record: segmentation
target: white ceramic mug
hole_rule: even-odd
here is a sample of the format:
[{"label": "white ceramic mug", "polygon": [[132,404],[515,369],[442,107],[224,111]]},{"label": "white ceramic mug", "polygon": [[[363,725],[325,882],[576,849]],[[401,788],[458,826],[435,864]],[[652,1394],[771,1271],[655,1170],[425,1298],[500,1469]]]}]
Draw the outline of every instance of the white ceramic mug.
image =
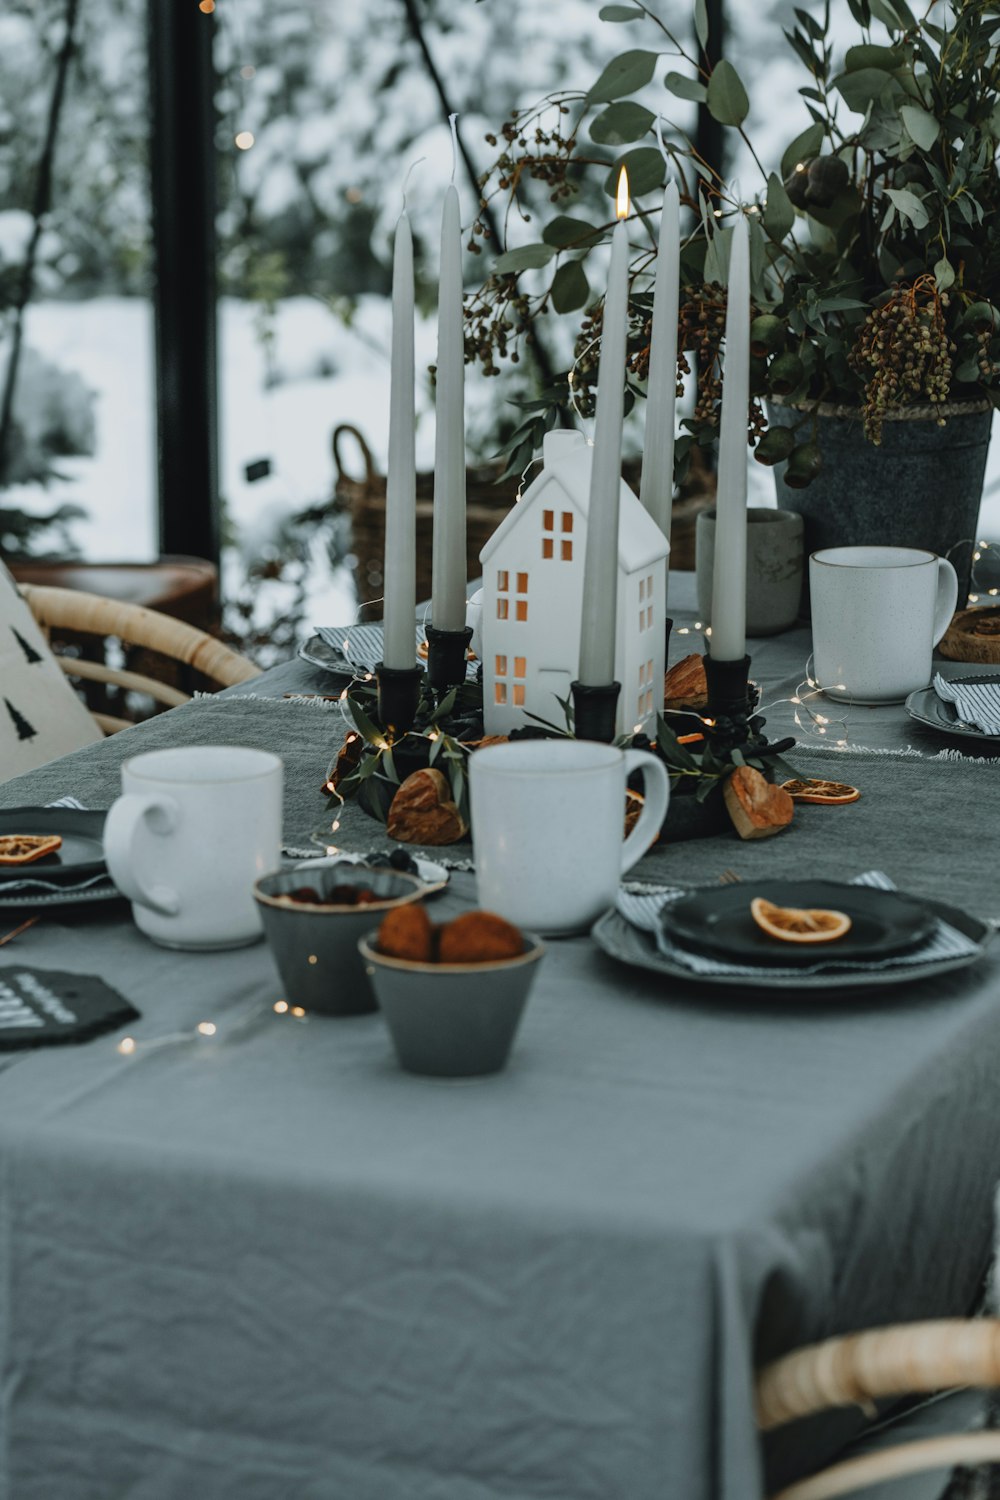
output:
[{"label": "white ceramic mug", "polygon": [[209,746],[152,751],[127,760],[122,767],[123,794],[109,811],[104,834],[105,855],[113,883],[132,901],[135,924],[154,941],[170,948],[207,950],[240,946],[257,940],[263,929],[252,891],[255,881],[280,866],[283,770],[279,756],[241,747]]},{"label": "white ceramic mug", "polygon": [[950,562],[928,551],[897,547],[861,546],[826,549],[811,555],[810,578],[813,648],[813,675],[826,697],[863,704],[896,703],[931,681],[933,648],[945,633],[957,605],[958,578]]},{"label": "white ceramic mug", "polygon": [[[621,875],[630,869],[655,841],[666,813],[670,789],[665,764],[647,751],[617,749],[597,742],[566,740],[525,740],[484,748],[469,758],[472,829],[479,903],[517,925],[551,936],[586,930],[615,900]],[[636,826],[623,843],[627,778],[637,768],[643,772],[645,802]]]}]

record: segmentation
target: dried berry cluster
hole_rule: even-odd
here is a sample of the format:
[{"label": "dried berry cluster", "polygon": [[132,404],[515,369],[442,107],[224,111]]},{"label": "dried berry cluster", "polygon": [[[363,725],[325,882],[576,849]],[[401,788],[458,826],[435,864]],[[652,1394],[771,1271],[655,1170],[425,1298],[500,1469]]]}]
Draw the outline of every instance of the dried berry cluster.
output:
[{"label": "dried berry cluster", "polygon": [[522,338],[533,339],[532,319],[539,309],[522,291],[515,275],[493,275],[472,298],[467,298],[464,309],[465,329],[464,347],[466,363],[479,363],[485,376],[497,376],[501,372],[496,360],[508,358],[514,364],[519,362],[518,344]]},{"label": "dried berry cluster", "polygon": [[[493,148],[503,141],[500,154],[490,170],[479,179],[483,191],[492,177],[496,181],[490,197],[507,193],[512,201],[516,198],[521,179],[525,175],[550,187],[550,201],[557,202],[573,194],[574,188],[567,180],[567,173],[576,145],[575,136],[563,136],[559,127],[562,116],[570,113],[568,105],[557,101],[552,106],[558,123],[548,131],[539,123],[540,111],[530,110],[516,112],[500,129],[499,136],[491,133],[484,138]],[[473,241],[469,247],[478,253],[474,238],[486,236],[482,222],[473,225]]]},{"label": "dried berry cluster", "polygon": [[[723,364],[719,357],[724,343],[727,301],[726,290],[714,282],[686,289],[679,308],[678,327],[677,396],[684,395],[684,378],[696,370],[696,402],[690,421],[691,426],[716,428],[722,396]],[[570,376],[575,405],[581,416],[592,416],[596,403],[596,389],[600,356],[603,303],[591,307],[583,318],[574,349],[574,365]],[[631,303],[626,366],[628,374],[640,383],[648,378],[652,321],[650,310]],[[758,399],[751,400],[747,426],[751,440],[757,440],[766,428],[766,418]]]},{"label": "dried berry cluster", "polygon": [[945,322],[948,294],[939,292],[933,274],[924,274],[910,286],[898,286],[881,306],[872,310],[866,318],[848,360],[852,368],[865,379],[864,420],[866,434],[873,443],[880,443],[884,417],[889,409],[924,399],[933,406],[947,402],[952,379],[952,358],[957,346],[949,340]]}]

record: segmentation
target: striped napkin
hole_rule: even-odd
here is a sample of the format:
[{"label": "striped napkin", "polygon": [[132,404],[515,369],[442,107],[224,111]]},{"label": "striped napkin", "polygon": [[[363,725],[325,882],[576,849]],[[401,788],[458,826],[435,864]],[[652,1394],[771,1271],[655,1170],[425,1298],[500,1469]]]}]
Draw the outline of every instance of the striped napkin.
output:
[{"label": "striped napkin", "polygon": [[[3,882],[0,886],[0,897],[19,895],[42,895],[56,893],[81,891],[111,883],[107,869],[80,881],[48,880],[41,874]],[[47,804],[50,807],[85,811],[84,804],[70,794]]]},{"label": "striped napkin", "polygon": [[959,719],[965,724],[973,726],[985,734],[1000,736],[1000,681],[981,681],[965,679],[947,679],[937,672],[932,683],[937,696],[943,701],[954,706]]},{"label": "striped napkin", "polygon": [[[616,910],[632,925],[655,936],[659,950],[667,959],[696,975],[723,976],[788,977],[789,967],[745,965],[692,952],[674,943],[661,929],[659,917],[664,905],[688,893],[679,889],[642,887],[623,885],[619,893]],[[813,965],[795,967],[795,973],[805,975],[834,971],[855,972],[923,964],[939,960],[973,955],[979,950],[972,940],[943,921],[939,921],[926,942],[908,953],[874,962],[824,960]],[[889,891],[897,889],[892,881],[881,871],[869,871],[856,877],[851,883]]]},{"label": "striped napkin", "polygon": [[[359,624],[348,627],[315,627],[315,632],[324,643],[342,656],[355,671],[374,671],[375,666],[383,659],[383,626],[379,623],[365,625]],[[416,625],[415,630],[415,664],[423,666],[426,660],[420,657],[418,648],[426,642],[426,632],[423,625]],[[467,676],[474,679],[479,662],[469,661],[467,665]]]}]

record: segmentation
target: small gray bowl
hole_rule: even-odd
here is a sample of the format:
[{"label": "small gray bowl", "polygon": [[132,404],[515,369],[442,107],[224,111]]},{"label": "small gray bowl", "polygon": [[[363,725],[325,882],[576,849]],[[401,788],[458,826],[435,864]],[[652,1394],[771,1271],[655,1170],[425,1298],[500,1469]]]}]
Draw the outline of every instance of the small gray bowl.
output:
[{"label": "small gray bowl", "polygon": [[380,953],[377,947],[377,931],[371,931],[358,942],[358,950],[389,1029],[400,1067],[411,1073],[450,1078],[479,1076],[498,1072],[505,1066],[544,950],[541,940],[534,934],[524,932],[525,948],[521,955],[505,960],[473,964],[450,964],[407,961]]},{"label": "small gray bowl", "polygon": [[[421,899],[427,888],[414,875],[386,868],[345,862],[316,869],[299,869],[272,873],[256,882],[254,889],[266,936],[281,977],[287,1001],[314,1013],[333,1016],[358,1015],[377,1009],[358,949],[358,939],[390,909]],[[368,886],[381,899],[362,906],[331,907],[290,901],[288,893],[309,885],[322,897],[338,885]]]}]

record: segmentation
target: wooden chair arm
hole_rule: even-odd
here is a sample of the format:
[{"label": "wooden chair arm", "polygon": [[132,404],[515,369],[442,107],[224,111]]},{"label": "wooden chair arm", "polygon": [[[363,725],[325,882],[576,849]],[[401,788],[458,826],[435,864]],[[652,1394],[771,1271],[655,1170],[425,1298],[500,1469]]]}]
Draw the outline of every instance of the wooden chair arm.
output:
[{"label": "wooden chair arm", "polygon": [[867,1454],[835,1465],[807,1479],[799,1481],[771,1496],[769,1500],[831,1500],[886,1481],[938,1469],[947,1472],[957,1466],[1000,1462],[1000,1431],[975,1431],[916,1441],[877,1453]]},{"label": "wooden chair arm", "polygon": [[1000,1387],[1000,1320],[961,1320],[955,1319],[900,1325],[834,1339],[794,1352],[764,1368],[758,1375],[756,1389],[757,1422],[763,1433],[826,1408],[856,1404],[865,1405],[881,1397],[932,1392],[959,1386]]},{"label": "wooden chair arm", "polygon": [[187,664],[221,686],[229,686],[260,676],[259,668],[205,632],[185,623],[144,607],[80,591],[24,584],[20,589],[40,625],[48,629],[62,629],[104,636],[115,636],[130,644],[145,647]]}]

